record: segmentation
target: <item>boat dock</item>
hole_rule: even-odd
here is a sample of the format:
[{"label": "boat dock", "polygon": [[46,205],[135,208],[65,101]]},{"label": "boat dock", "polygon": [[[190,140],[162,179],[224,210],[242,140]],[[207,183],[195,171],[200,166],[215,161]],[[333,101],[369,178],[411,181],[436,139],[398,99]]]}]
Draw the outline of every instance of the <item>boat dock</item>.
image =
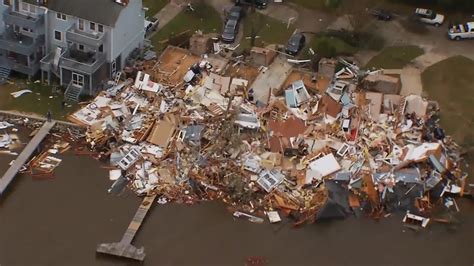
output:
[{"label": "boat dock", "polygon": [[137,248],[131,244],[144,219],[150,208],[153,204],[157,195],[149,196],[144,198],[135,215],[129,225],[120,242],[109,243],[105,243],[99,244],[96,250],[99,253],[111,255],[128,258],[140,261],[144,261],[145,257],[144,247]]},{"label": "boat dock", "polygon": [[30,141],[19,155],[14,161],[14,163],[10,167],[5,173],[0,180],[0,196],[3,195],[9,185],[13,180],[22,167],[29,159],[33,153],[43,140],[49,133],[56,123],[57,122],[51,121],[53,122],[45,122],[40,129]]}]

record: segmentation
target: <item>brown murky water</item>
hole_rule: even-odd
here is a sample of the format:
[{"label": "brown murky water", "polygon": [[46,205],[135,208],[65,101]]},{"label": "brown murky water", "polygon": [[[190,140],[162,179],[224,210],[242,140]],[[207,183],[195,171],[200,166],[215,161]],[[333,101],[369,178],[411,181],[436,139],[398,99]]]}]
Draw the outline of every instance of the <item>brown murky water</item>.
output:
[{"label": "brown murky water", "polygon": [[[460,203],[462,224],[455,230],[433,223],[425,231],[415,232],[403,227],[400,216],[393,216],[378,222],[364,218],[320,223],[295,229],[288,224],[256,224],[239,220],[234,220],[223,204],[215,202],[192,206],[176,205],[155,205],[134,242],[138,246],[144,245],[147,257],[143,265],[244,265],[245,259],[251,256],[265,257],[269,265],[462,265],[472,266],[474,262],[474,202],[463,199]],[[96,255],[95,248],[98,243],[119,241],[140,202],[138,198],[129,193],[117,197],[106,194],[110,184],[107,171],[101,168],[100,163],[90,158],[66,154],[62,163],[55,173],[56,179],[39,181],[27,176],[20,176],[5,197],[0,200],[0,265],[140,265],[135,262]],[[0,154],[0,171],[4,172],[13,156]]]}]

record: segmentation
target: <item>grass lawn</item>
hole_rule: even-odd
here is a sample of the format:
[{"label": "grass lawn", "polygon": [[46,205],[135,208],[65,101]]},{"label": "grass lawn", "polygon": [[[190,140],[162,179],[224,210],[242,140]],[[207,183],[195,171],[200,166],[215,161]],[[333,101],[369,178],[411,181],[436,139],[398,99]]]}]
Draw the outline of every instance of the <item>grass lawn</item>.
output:
[{"label": "grass lawn", "polygon": [[414,59],[424,53],[423,49],[416,46],[396,46],[390,47],[385,48],[382,52],[370,60],[365,68],[372,68],[399,69],[404,67]]},{"label": "grass lawn", "polygon": [[251,47],[251,42],[250,38],[252,30],[252,23],[254,24],[256,35],[255,45],[261,47],[265,46],[269,44],[281,44],[285,45],[292,34],[295,30],[295,28],[291,26],[287,29],[287,24],[275,19],[257,12],[247,15],[244,19],[244,33],[243,38],[240,44],[239,51]]},{"label": "grass lawn", "polygon": [[146,15],[147,17],[151,17],[153,16],[160,11],[163,7],[169,3],[169,0],[143,0],[143,6],[148,8],[148,12],[147,10]]},{"label": "grass lawn", "polygon": [[201,30],[205,33],[210,33],[215,32],[220,33],[223,23],[219,14],[214,8],[208,5],[200,3],[193,6],[196,10],[192,12],[184,10],[179,14],[152,37],[151,41],[157,51],[163,50],[168,44],[168,40],[177,39],[176,36],[181,36],[188,37],[197,30]]},{"label": "grass lawn", "polygon": [[[428,94],[430,98],[439,102],[441,109],[441,123],[443,127],[448,133],[454,137],[456,141],[464,147],[470,150],[468,160],[470,164],[474,163],[474,129],[474,61],[461,56],[456,56],[438,63],[428,68],[422,75],[423,88]],[[470,168],[471,175],[474,174],[474,169]]]},{"label": "grass lawn", "polygon": [[[0,86],[0,110],[11,110],[28,113],[34,113],[39,115],[46,116],[47,111],[51,110],[54,119],[62,120],[66,120],[66,116],[70,113],[76,110],[76,106],[66,107],[63,111],[61,105],[63,97],[62,92],[54,93],[51,87],[33,83],[26,83],[22,80],[15,80],[15,84],[7,84]],[[18,90],[28,89],[34,92],[28,93],[16,98],[10,95],[11,92],[20,91]]]},{"label": "grass lawn", "polygon": [[340,55],[351,55],[357,52],[358,50],[357,48],[352,46],[340,39],[336,37],[326,36],[314,36],[311,40],[306,46],[303,50],[300,55],[301,58],[305,58],[310,55],[309,52],[309,48],[312,48],[316,54],[318,54],[324,57],[332,57]]}]

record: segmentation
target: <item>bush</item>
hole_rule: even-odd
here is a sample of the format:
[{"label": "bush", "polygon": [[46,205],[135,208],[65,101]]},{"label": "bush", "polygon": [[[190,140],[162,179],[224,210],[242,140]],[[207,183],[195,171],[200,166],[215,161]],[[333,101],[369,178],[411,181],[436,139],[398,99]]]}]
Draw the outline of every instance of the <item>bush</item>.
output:
[{"label": "bush", "polygon": [[318,43],[316,47],[318,54],[324,57],[335,57],[337,53],[336,48],[326,39],[324,39]]},{"label": "bush", "polygon": [[335,8],[339,7],[340,3],[341,5],[342,0],[326,0],[326,3],[325,3],[327,7],[331,8]]}]

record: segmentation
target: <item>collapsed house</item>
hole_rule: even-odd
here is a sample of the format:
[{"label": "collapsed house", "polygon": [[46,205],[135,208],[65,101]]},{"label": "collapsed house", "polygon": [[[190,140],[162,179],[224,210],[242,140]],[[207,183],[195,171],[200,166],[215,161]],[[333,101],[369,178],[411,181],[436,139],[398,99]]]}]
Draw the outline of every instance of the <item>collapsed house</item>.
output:
[{"label": "collapsed house", "polygon": [[[439,199],[459,194],[467,176],[461,169],[459,146],[441,130],[435,117],[436,111],[426,100],[417,95],[401,96],[393,93],[367,92],[359,82],[361,74],[369,81],[371,73],[362,71],[356,66],[343,61],[344,69],[335,73],[325,88],[308,90],[302,80],[292,81],[288,87],[276,89],[285,92],[282,96],[272,95],[267,105],[257,104],[249,99],[249,89],[259,90],[245,79],[219,75],[223,67],[215,67],[207,58],[188,55],[172,55],[178,48],[170,48],[149,68],[139,72],[135,80],[126,80],[103,92],[91,102],[70,116],[71,121],[87,127],[86,138],[90,148],[99,151],[111,163],[110,178],[114,183],[110,191],[117,192],[126,186],[138,195],[158,194],[161,202],[173,201],[191,203],[201,200],[220,199],[229,204],[236,210],[233,216],[257,218],[267,213],[273,222],[280,221],[278,213],[295,218],[298,224],[325,218],[340,218],[363,212],[379,217],[397,210],[410,212],[409,220],[417,215],[428,216]],[[332,71],[324,70],[326,75]]]}]

